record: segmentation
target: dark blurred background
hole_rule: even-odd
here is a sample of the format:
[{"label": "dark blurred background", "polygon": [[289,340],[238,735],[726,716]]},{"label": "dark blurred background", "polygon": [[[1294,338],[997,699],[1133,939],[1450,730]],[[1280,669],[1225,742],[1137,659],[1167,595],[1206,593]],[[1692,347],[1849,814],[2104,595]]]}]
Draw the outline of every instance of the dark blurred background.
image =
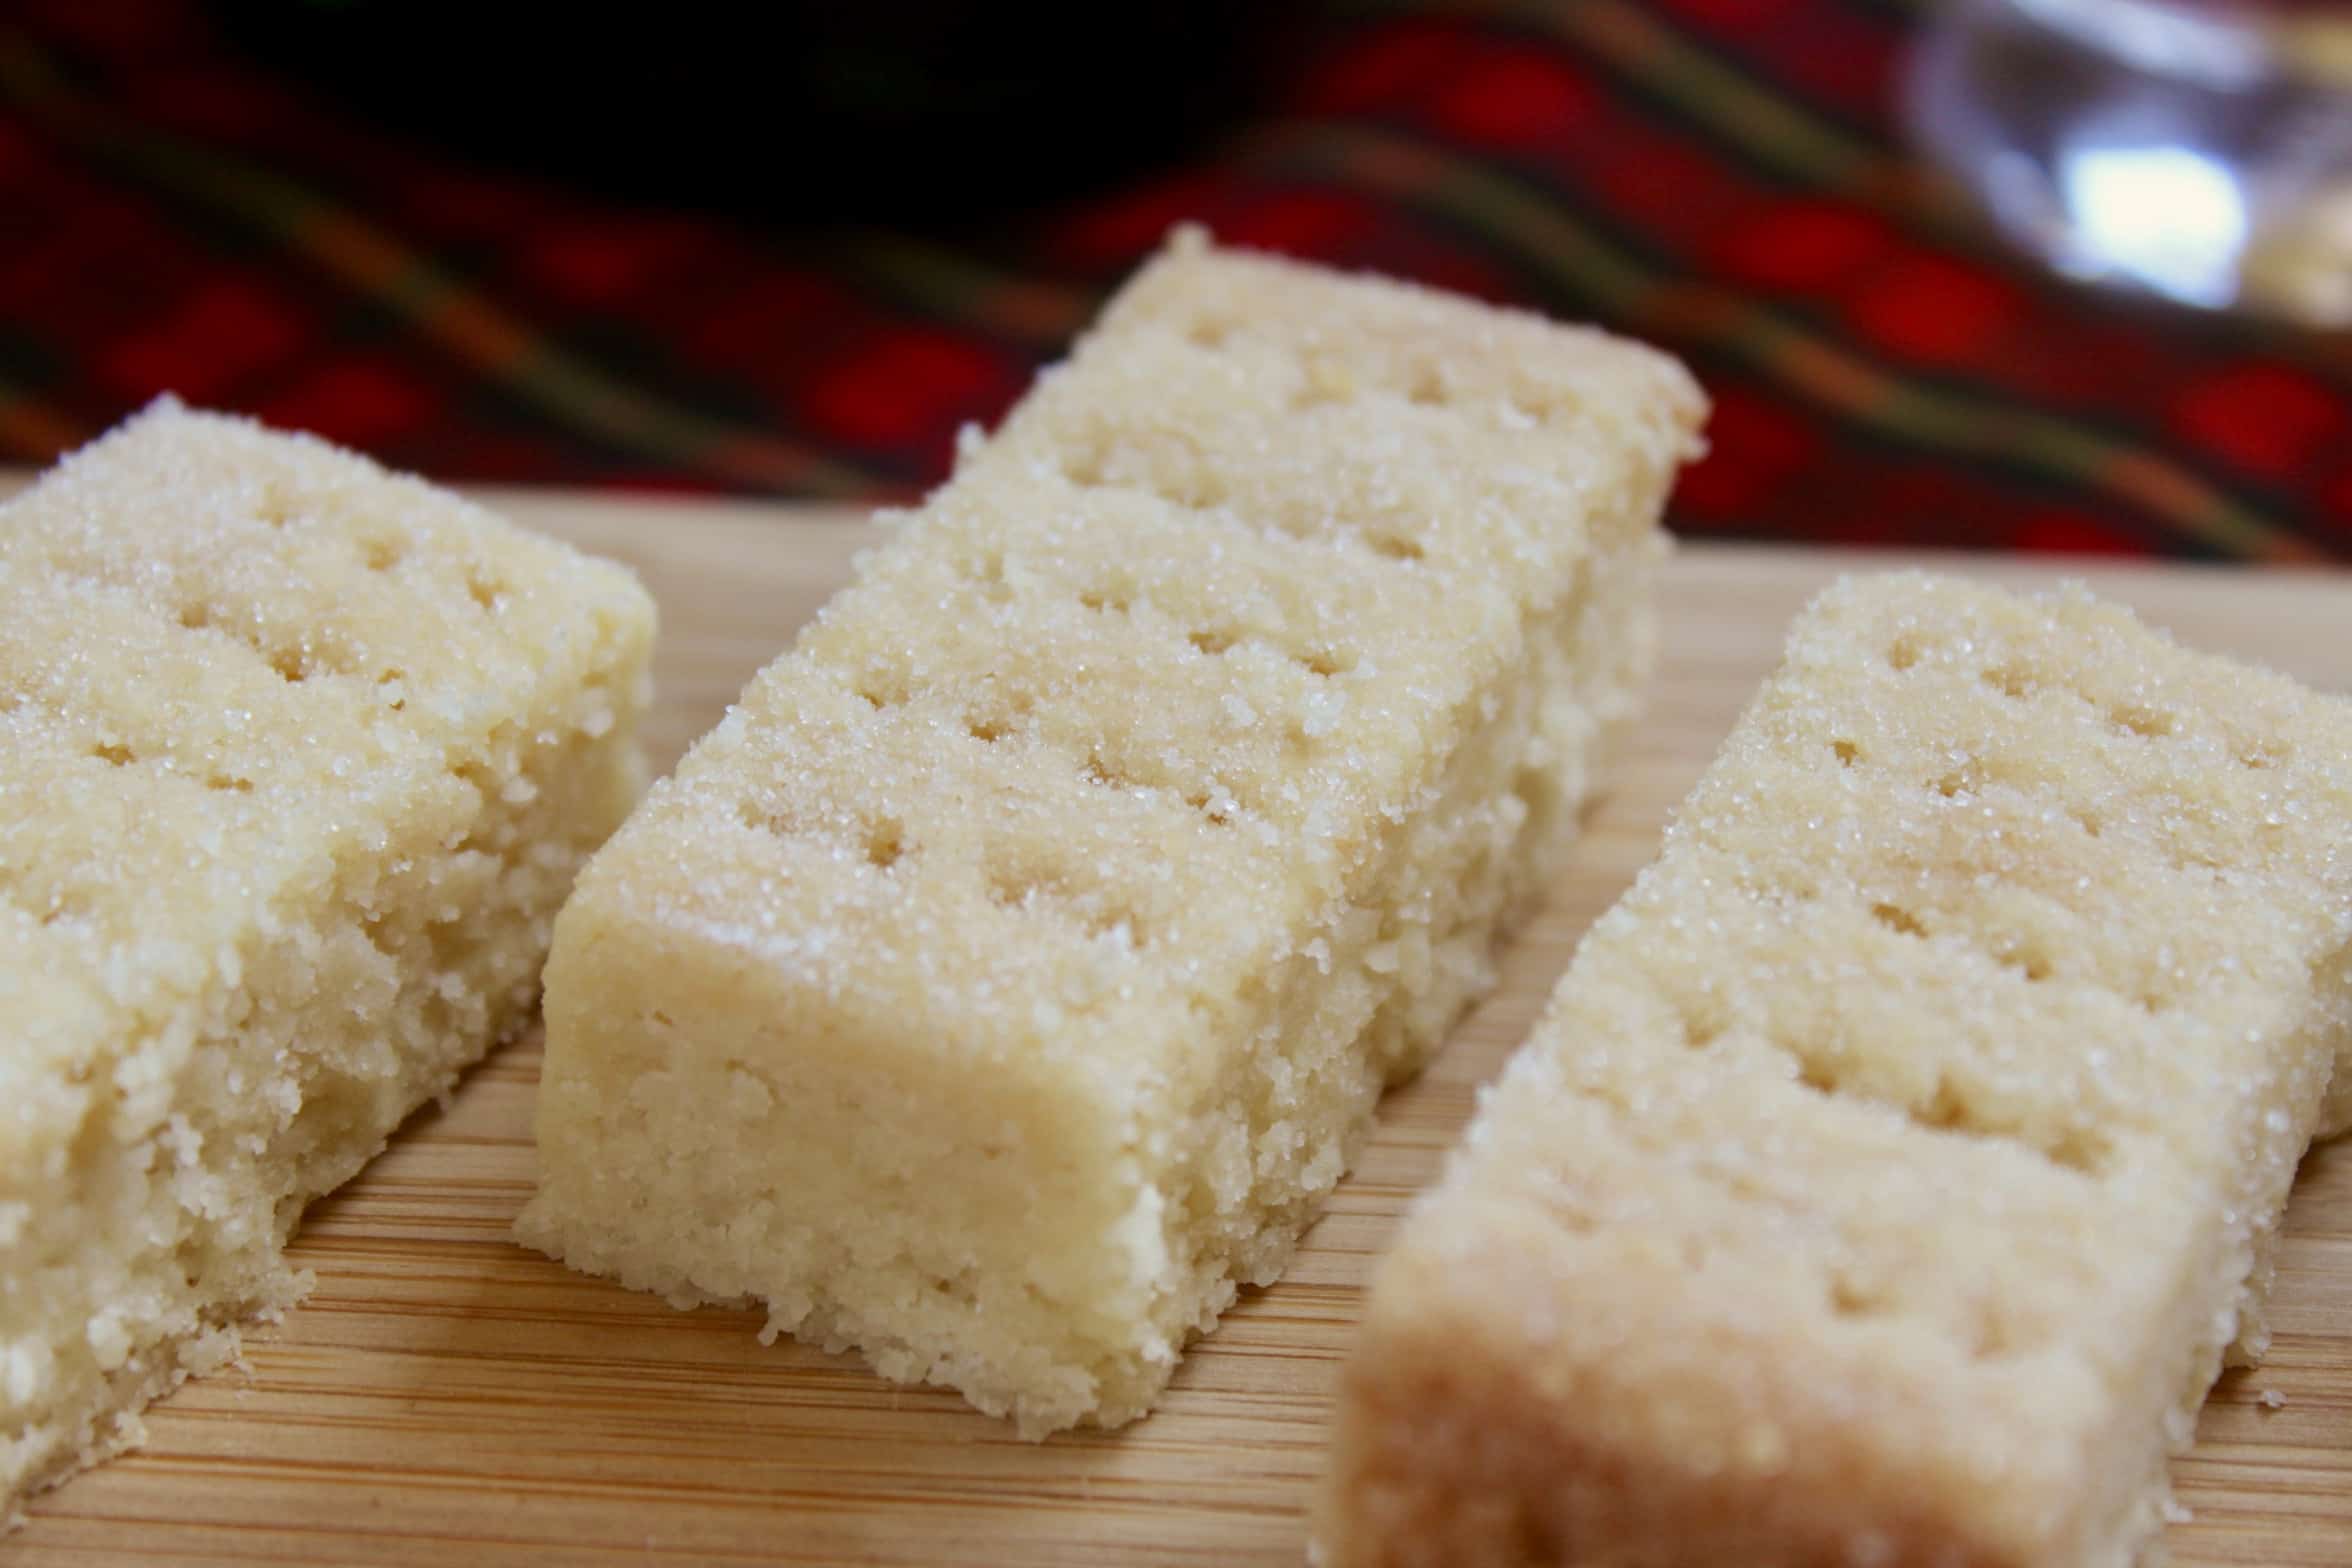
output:
[{"label": "dark blurred background", "polygon": [[446,480],[584,483],[828,498],[905,497],[941,477],[958,424],[994,418],[1175,221],[1199,218],[1224,239],[1409,277],[1642,335],[1685,357],[1716,398],[1712,455],[1682,485],[1674,523],[1698,535],[2271,559],[2352,558],[2352,345],[2334,336],[2084,294],[2014,257],[1908,151],[1896,125],[1895,79],[1928,0],[1576,0],[1448,5],[1402,0],[1029,7],[898,0],[742,7],[675,2],[612,13],[412,0],[22,0],[0,7],[0,462],[41,463],[163,390],[318,432]]}]

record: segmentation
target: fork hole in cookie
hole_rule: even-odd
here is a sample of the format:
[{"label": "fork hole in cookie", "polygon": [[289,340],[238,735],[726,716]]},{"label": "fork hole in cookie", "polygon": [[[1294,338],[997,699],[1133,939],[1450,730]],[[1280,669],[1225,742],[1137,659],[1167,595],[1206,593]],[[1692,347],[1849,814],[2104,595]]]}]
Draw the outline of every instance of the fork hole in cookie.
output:
[{"label": "fork hole in cookie", "polygon": [[1828,1058],[1799,1057],[1796,1081],[1805,1088],[1824,1095],[1834,1095],[1842,1084],[1842,1075],[1836,1063]]},{"label": "fork hole in cookie", "polygon": [[1838,1317],[1859,1318],[1877,1315],[1885,1304],[1880,1295],[1863,1287],[1849,1276],[1841,1272],[1833,1272],[1828,1287],[1829,1306]]},{"label": "fork hole in cookie", "polygon": [[1710,999],[1701,999],[1697,1005],[1684,1008],[1679,1015],[1685,1047],[1692,1050],[1705,1050],[1717,1043],[1728,1030],[1728,1021],[1722,1008]]},{"label": "fork hole in cookie", "polygon": [[2110,710],[2108,719],[2119,730],[2137,737],[2150,740],[2168,738],[2176,733],[2178,721],[2175,716],[2165,711],[2138,705],[2122,705]]},{"label": "fork hole in cookie", "polygon": [[477,607],[486,613],[493,613],[499,609],[511,591],[511,586],[495,575],[478,571],[469,573],[467,579],[467,595]]},{"label": "fork hole in cookie", "polygon": [[2036,943],[2013,946],[1997,955],[2001,964],[2020,973],[2028,982],[2037,983],[2049,980],[2054,972],[2054,966],[2047,952]]},{"label": "fork hole in cookie", "polygon": [[876,676],[859,680],[853,686],[853,691],[869,708],[877,711],[892,707],[903,700],[903,693],[895,689]]},{"label": "fork hole in cookie", "polygon": [[1930,934],[1922,922],[1911,912],[1893,903],[1882,902],[1873,905],[1870,911],[1872,919],[1882,926],[1901,935],[1924,939]]},{"label": "fork hole in cookie", "polygon": [[868,863],[880,870],[888,870],[897,864],[908,851],[903,824],[893,819],[882,819],[867,825],[864,835],[863,846]]},{"label": "fork hole in cookie", "polygon": [[1223,348],[1235,334],[1236,324],[1228,319],[1212,316],[1205,316],[1195,320],[1186,331],[1186,339],[1196,347],[1213,351]]},{"label": "fork hole in cookie", "polygon": [[2033,688],[2031,680],[2019,667],[2004,664],[1985,671],[1980,678],[1988,688],[2011,700],[2023,700],[2031,694]]},{"label": "fork hole in cookie", "polygon": [[1187,805],[1197,812],[1211,825],[1219,827],[1229,827],[1232,821],[1230,813],[1222,808],[1205,789],[1186,792],[1182,797]]}]

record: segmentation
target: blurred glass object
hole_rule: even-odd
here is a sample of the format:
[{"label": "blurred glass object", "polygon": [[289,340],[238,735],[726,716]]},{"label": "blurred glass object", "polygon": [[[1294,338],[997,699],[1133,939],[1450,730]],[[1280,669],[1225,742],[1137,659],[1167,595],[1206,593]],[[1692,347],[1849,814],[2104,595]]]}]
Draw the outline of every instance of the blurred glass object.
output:
[{"label": "blurred glass object", "polygon": [[2332,328],[2352,327],[2352,6],[2336,0],[1948,0],[1936,13],[1910,67],[1905,106],[1914,134],[1935,159],[1963,180],[2007,235],[2068,276],[2209,309],[2242,310]]}]

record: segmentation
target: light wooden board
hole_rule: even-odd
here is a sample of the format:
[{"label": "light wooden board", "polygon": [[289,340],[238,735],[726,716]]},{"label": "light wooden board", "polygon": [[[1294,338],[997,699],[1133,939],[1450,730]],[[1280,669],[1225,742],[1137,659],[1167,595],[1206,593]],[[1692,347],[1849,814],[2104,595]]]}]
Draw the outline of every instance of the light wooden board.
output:
[{"label": "light wooden board", "polygon": [[[1248,1293],[1214,1336],[1192,1350],[1160,1412],[1125,1431],[1026,1444],[944,1392],[893,1390],[844,1357],[756,1341],[751,1313],[671,1311],[655,1299],[569,1273],[506,1239],[534,1172],[527,1128],[540,1054],[526,1039],[473,1073],[447,1110],[424,1112],[359,1180],[314,1209],[297,1250],[319,1287],[280,1328],[249,1337],[249,1369],[194,1383],[152,1413],[147,1447],[48,1496],[0,1553],[9,1562],[1264,1564],[1301,1562],[1304,1501],[1321,1462],[1330,1389],[1373,1261],[1408,1196],[1430,1178],[1486,1081],[1529,1026],[1580,932],[1654,852],[1658,830],[1775,656],[1785,622],[1806,594],[1856,557],[1690,549],[1668,582],[1666,662],[1650,721],[1553,904],[1509,955],[1501,991],[1465,1024],[1434,1071],[1386,1101],[1377,1138],[1280,1285]],[[2179,1565],[2352,1566],[2352,1139],[2307,1162],[2280,1257],[2274,1350],[2265,1368],[2223,1380],[2177,1479],[2195,1518],[2172,1533]],[[637,565],[664,608],[655,757],[665,767],[841,580],[866,528],[835,513],[539,496],[500,497],[513,513]],[[2264,658],[2320,685],[2352,690],[2352,577],[2283,578],[2142,569],[2081,573],[2199,644]],[[2048,569],[1961,562],[1961,568],[2012,580],[2047,579]]]}]

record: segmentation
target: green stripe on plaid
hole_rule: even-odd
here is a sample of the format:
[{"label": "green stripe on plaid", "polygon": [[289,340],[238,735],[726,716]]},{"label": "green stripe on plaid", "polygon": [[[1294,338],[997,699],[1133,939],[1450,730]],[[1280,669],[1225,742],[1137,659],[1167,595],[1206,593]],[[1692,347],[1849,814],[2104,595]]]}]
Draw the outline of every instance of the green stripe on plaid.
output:
[{"label": "green stripe on plaid", "polygon": [[211,208],[304,256],[515,397],[623,450],[747,487],[841,495],[874,491],[879,480],[856,467],[774,435],[654,398],[544,338],[451,272],[297,183],[114,117],[76,97],[39,52],[18,35],[0,32],[0,93],[52,129],[118,166]]},{"label": "green stripe on plaid", "polygon": [[1942,220],[1951,210],[1911,195],[1920,180],[1912,166],[1773,93],[1681,37],[1650,13],[1623,0],[1586,0],[1574,5],[1537,5],[1523,0],[1509,9],[1517,17],[1568,38],[1673,103],[1677,109],[1716,132],[1739,151],[1814,185],[1902,197],[1906,207]]},{"label": "green stripe on plaid", "polygon": [[1705,283],[1656,277],[1595,233],[1510,177],[1390,132],[1309,124],[1278,129],[1253,150],[1258,161],[1281,170],[1363,186],[1476,232],[1622,325],[1669,341],[1696,342],[1731,356],[1858,426],[1926,451],[1987,458],[2129,502],[2183,538],[2226,554],[2281,562],[2321,559],[2318,551],[2271,520],[2168,459],[2047,412],[1917,385],[1823,339],[1772,310]]},{"label": "green stripe on plaid", "polygon": [[[1782,97],[1680,36],[1649,9],[1621,0],[1468,0],[1449,9],[1468,17],[1500,20],[1535,33],[1567,40],[1717,136],[1729,150],[1811,185],[1876,193],[1902,191],[1921,183],[1915,170],[1868,139],[1857,136]],[[1387,17],[1421,14],[1426,8],[1409,0],[1354,0],[1360,12]],[[1944,217],[1944,210],[1923,203],[1923,214]]]},{"label": "green stripe on plaid", "polygon": [[862,229],[851,237],[859,270],[935,318],[964,326],[977,326],[1024,343],[1057,350],[1086,325],[1100,299],[1092,292],[1005,274],[968,256],[901,233]]}]

